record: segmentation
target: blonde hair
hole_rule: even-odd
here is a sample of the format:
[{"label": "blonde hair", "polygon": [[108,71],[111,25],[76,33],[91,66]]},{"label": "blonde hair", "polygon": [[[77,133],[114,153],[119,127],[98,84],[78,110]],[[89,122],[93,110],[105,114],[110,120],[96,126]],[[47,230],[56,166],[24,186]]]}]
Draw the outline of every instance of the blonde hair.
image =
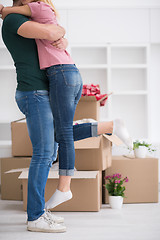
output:
[{"label": "blonde hair", "polygon": [[39,0],[51,6],[57,18],[58,17],[59,19],[59,13],[58,12],[54,6],[51,0]]}]

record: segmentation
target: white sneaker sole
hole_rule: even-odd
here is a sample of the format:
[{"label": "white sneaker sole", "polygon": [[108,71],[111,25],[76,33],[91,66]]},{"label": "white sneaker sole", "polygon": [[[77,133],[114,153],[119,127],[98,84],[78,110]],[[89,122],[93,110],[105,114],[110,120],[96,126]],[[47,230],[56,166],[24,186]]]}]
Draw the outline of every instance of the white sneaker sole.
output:
[{"label": "white sneaker sole", "polygon": [[35,228],[27,227],[28,232],[29,231],[38,232],[53,233],[59,233],[66,232],[66,229],[61,230],[63,229],[59,230],[61,229],[49,229]]},{"label": "white sneaker sole", "polygon": [[[64,219],[60,220],[53,220],[54,223],[59,223],[57,224],[61,223],[64,223]],[[26,224],[28,224],[28,221],[26,221]]]}]

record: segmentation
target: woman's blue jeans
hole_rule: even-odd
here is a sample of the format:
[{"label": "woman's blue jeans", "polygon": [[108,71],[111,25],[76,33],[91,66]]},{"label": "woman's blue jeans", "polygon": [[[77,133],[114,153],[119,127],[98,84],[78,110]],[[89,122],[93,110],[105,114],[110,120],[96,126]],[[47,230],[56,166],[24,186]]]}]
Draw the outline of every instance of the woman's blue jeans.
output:
[{"label": "woman's blue jeans", "polygon": [[74,64],[63,64],[59,65],[52,66],[47,69],[47,76],[49,81],[50,97],[51,106],[54,119],[55,133],[55,138],[59,145],[59,174],[65,176],[72,176],[74,173],[75,156],[74,141],[73,120],[77,104],[81,96],[83,85],[82,79],[78,69]]},{"label": "woman's blue jeans", "polygon": [[[49,99],[49,95],[48,91],[44,90],[38,90],[36,91],[26,92],[16,91],[16,101],[19,108],[24,115],[25,113],[27,123],[28,131],[32,143],[33,151],[33,155],[31,161],[29,170],[28,183],[28,194],[27,207],[28,221],[32,221],[37,219],[44,213],[45,201],[44,195],[46,182],[47,180],[49,171],[52,164],[57,158],[57,151],[58,145],[54,138],[54,121],[52,113]],[[94,136],[97,136],[97,123],[86,123],[72,126],[73,129],[74,141]],[[60,160],[63,161],[63,159]]]}]

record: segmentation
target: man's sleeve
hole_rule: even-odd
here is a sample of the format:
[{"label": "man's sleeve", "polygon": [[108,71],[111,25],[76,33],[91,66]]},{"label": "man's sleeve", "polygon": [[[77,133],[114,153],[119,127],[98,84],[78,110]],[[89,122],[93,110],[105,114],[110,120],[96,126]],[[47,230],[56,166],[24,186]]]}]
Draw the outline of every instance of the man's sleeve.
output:
[{"label": "man's sleeve", "polygon": [[3,27],[5,27],[5,30],[13,33],[17,34],[17,32],[20,26],[24,23],[30,20],[26,17],[20,14],[10,14],[7,16],[6,17],[3,22]]}]

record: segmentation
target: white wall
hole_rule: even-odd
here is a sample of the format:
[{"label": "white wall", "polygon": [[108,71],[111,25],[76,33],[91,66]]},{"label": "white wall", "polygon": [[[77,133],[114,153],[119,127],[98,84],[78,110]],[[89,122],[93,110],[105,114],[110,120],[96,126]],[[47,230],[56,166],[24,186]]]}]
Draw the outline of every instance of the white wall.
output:
[{"label": "white wall", "polygon": [[148,7],[155,6],[153,7],[160,6],[160,0],[79,0],[52,0],[53,2],[56,6],[65,7],[65,8],[69,6],[75,6],[73,7],[82,6],[88,7],[93,6],[98,7],[100,6],[115,7],[127,6],[132,7],[134,6],[139,7]]},{"label": "white wall", "polygon": [[[64,7],[64,8],[72,6],[76,7],[81,6],[86,6],[84,7],[93,6],[100,6],[117,7],[125,6],[134,7],[156,7],[160,6],[160,0],[52,0],[53,3],[58,7]],[[1,0],[1,4],[7,5],[11,5],[12,4],[12,0]]]}]

